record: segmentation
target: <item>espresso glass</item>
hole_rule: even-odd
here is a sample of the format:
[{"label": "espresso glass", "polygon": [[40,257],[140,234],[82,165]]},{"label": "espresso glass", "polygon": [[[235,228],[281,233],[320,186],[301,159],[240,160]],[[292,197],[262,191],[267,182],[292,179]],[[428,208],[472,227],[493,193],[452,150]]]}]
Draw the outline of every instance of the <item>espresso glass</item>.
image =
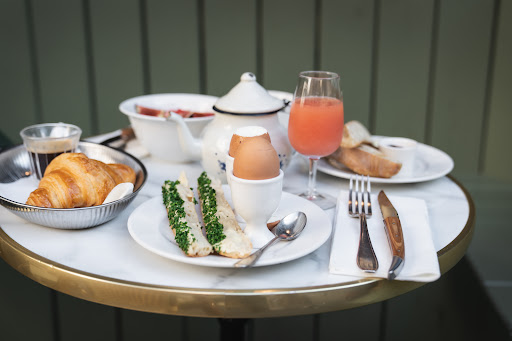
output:
[{"label": "espresso glass", "polygon": [[63,123],[46,123],[29,126],[23,129],[20,133],[24,144],[30,156],[31,167],[31,171],[38,179],[42,178],[47,167],[55,157],[63,153],[70,152],[75,152],[82,132],[80,128],[74,125]]}]

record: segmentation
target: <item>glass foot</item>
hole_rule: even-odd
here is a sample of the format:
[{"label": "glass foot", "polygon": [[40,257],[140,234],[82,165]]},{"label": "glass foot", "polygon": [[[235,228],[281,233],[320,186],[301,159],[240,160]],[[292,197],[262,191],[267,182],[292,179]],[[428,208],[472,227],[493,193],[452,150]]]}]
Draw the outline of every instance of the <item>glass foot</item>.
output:
[{"label": "glass foot", "polygon": [[303,198],[304,198],[317,205],[321,208],[325,210],[333,208],[336,206],[336,198],[328,194],[324,194],[316,193],[312,195],[310,195],[307,193],[302,193],[297,195]]}]

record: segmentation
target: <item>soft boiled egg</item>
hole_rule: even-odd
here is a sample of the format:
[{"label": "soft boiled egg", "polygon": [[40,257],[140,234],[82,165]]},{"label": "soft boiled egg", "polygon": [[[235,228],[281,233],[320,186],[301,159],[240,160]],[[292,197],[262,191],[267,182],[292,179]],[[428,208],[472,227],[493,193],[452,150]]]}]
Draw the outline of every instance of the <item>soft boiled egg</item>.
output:
[{"label": "soft boiled egg", "polygon": [[265,137],[256,137],[244,140],[244,142],[240,144],[234,159],[233,170],[233,175],[239,178],[250,180],[259,180],[270,179],[279,176],[280,172],[280,167],[279,158],[276,151],[270,142]]},{"label": "soft boiled egg", "polygon": [[234,158],[240,146],[244,141],[249,140],[256,137],[262,137],[270,142],[271,142],[270,137],[266,129],[260,126],[243,126],[245,127],[238,128],[232,136],[229,149],[229,155]]}]

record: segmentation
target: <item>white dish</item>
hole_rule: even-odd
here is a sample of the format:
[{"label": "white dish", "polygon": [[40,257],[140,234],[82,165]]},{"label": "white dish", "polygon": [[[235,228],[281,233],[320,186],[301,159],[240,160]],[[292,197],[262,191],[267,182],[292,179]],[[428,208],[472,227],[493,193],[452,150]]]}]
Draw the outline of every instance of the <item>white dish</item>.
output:
[{"label": "white dish", "polygon": [[[119,110],[128,117],[131,125],[140,144],[152,155],[162,160],[180,163],[192,161],[194,160],[182,149],[177,128],[176,123],[163,117],[157,117],[136,113],[136,105],[139,105],[150,108],[166,110],[174,110],[178,109],[187,110],[204,113],[214,113],[213,108],[214,103],[217,101],[217,97],[197,94],[169,93],[162,94],[153,94],[134,97],[121,102],[119,106]],[[206,126],[213,121],[214,116],[204,116],[206,117],[185,118],[184,121],[194,137],[199,137]]]},{"label": "white dish", "polygon": [[[147,201],[136,208],[130,216],[127,223],[129,233],[136,242],[151,252],[175,261],[201,266],[214,267],[232,267],[238,260],[216,255],[211,255],[204,257],[186,257],[174,241],[174,236],[169,226],[165,208],[160,195]],[[299,238],[289,242],[280,242],[265,251],[255,266],[264,266],[283,263],[300,258],[314,251],[326,242],[332,232],[332,222],[328,215],[316,205],[304,199],[283,191],[280,205],[270,220],[277,220],[289,213],[296,211],[303,211],[307,217],[307,225]],[[230,193],[228,186],[224,185],[225,197],[233,208]],[[244,228],[245,224],[240,222],[240,227]]]},{"label": "white dish", "polygon": [[[414,165],[412,173],[408,174],[398,174],[390,178],[386,178],[370,177],[371,181],[375,183],[412,183],[428,181],[442,177],[451,172],[454,166],[454,161],[449,155],[442,151],[431,146],[420,143],[418,143]],[[339,169],[329,164],[323,157],[318,163],[318,170],[324,173],[343,178],[348,179],[356,173],[347,168]],[[375,136],[377,141],[382,137]]]}]

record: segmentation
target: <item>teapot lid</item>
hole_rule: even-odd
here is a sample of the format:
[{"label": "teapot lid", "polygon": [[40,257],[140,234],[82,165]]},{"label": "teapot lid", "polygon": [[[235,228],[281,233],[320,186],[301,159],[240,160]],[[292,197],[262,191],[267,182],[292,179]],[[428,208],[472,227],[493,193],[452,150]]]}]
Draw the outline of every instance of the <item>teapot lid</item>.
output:
[{"label": "teapot lid", "polygon": [[249,114],[253,115],[258,114],[270,114],[278,112],[286,106],[283,100],[277,98],[269,94],[266,89],[261,86],[256,80],[256,77],[253,73],[247,72],[241,75],[240,82],[236,85],[225,95],[217,100],[213,108],[216,111],[221,113],[236,114]]}]

